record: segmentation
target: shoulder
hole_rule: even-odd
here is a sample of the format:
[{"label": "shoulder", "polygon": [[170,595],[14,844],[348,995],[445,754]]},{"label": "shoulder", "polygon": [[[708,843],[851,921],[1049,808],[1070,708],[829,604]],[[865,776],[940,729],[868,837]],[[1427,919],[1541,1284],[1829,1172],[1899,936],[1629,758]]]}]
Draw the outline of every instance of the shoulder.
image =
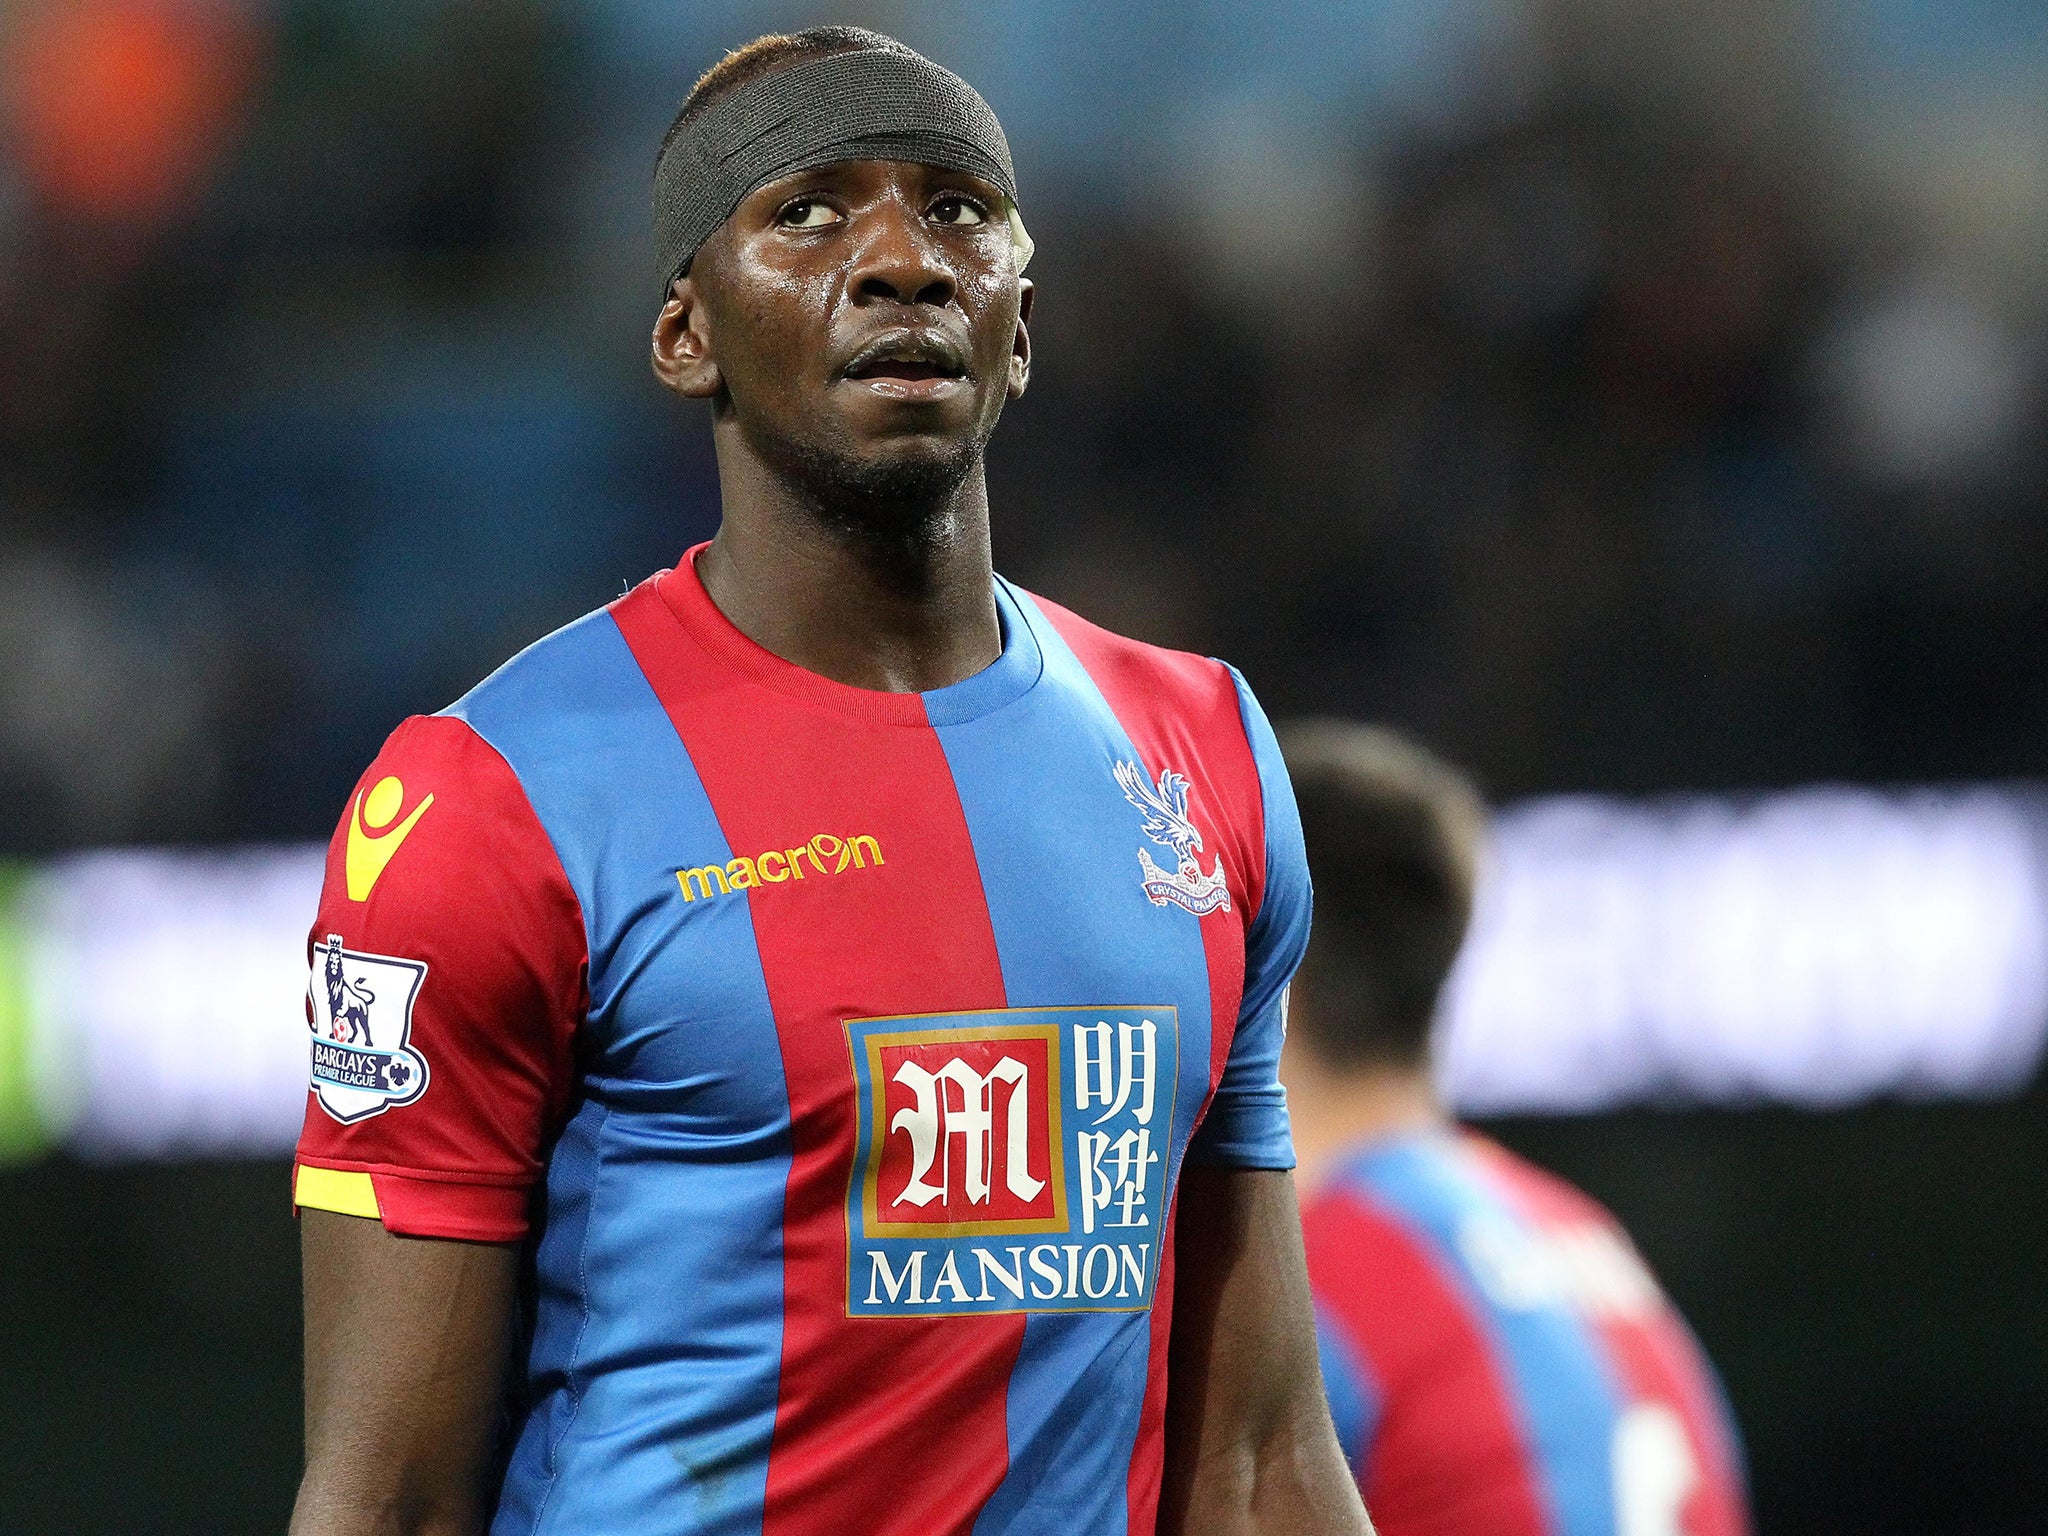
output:
[{"label": "shoulder", "polygon": [[429,909],[449,892],[469,884],[479,867],[551,867],[554,862],[518,778],[497,748],[462,720],[446,715],[408,717],[392,732],[353,790],[330,845],[330,885],[373,911],[396,907]]},{"label": "shoulder", "polygon": [[[1440,1323],[1440,1304],[1457,1299],[1456,1265],[1434,1223],[1403,1200],[1391,1199],[1360,1166],[1343,1166],[1304,1203],[1301,1216],[1306,1262],[1316,1298],[1333,1307],[1361,1334],[1377,1336],[1391,1329],[1405,1333]],[[1418,1299],[1437,1298],[1418,1311]]]},{"label": "shoulder", "polygon": [[1275,852],[1286,870],[1300,863],[1292,797],[1270,726],[1240,674],[1222,661],[1137,641],[1111,632],[1044,598],[1022,593],[1019,598],[1042,619],[1053,645],[1069,652],[1128,737],[1148,778],[1161,781],[1162,795],[1171,782],[1204,833],[1216,832],[1231,888],[1245,899],[1248,913],[1263,913]]},{"label": "shoulder", "polygon": [[1600,1202],[1564,1179],[1515,1154],[1487,1138],[1468,1132],[1465,1139],[1469,1155],[1479,1162],[1502,1193],[1506,1203],[1530,1224],[1547,1251],[1552,1268],[1574,1303],[1588,1314],[1621,1318],[1644,1317],[1667,1306],[1659,1283],[1620,1220]]},{"label": "shoulder", "polygon": [[[425,901],[476,877],[476,870],[556,865],[526,785],[527,769],[552,748],[567,753],[579,733],[579,720],[617,672],[612,650],[623,646],[606,611],[598,609],[526,647],[451,705],[435,714],[408,717],[390,734],[353,791],[332,844],[331,857],[353,889],[403,891]],[[385,865],[393,866],[393,880],[381,879]]]},{"label": "shoulder", "polygon": [[1596,1199],[1558,1175],[1518,1155],[1492,1139],[1468,1130],[1460,1137],[1465,1151],[1492,1179],[1512,1203],[1545,1225],[1599,1226],[1620,1234],[1623,1230],[1618,1219]]},{"label": "shoulder", "polygon": [[1075,657],[1122,717],[1127,707],[1143,719],[1168,717],[1243,737],[1245,731],[1240,693],[1243,685],[1235,670],[1219,660],[1139,641],[1110,631],[1037,594],[1022,594]]},{"label": "shoulder", "polygon": [[622,700],[640,701],[648,690],[609,606],[586,614],[525,647],[442,712],[440,716],[463,721],[484,738],[502,746],[572,730],[593,711],[615,706]]}]

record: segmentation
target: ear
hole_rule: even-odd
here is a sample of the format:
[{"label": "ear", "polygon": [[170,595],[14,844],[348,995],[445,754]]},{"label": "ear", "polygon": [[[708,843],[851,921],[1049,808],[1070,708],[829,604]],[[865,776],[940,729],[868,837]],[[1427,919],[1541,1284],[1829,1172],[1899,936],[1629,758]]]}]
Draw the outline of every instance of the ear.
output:
[{"label": "ear", "polygon": [[1009,365],[1007,396],[1011,399],[1019,398],[1025,393],[1030,378],[1031,348],[1028,325],[1035,289],[1031,280],[1019,277],[1019,315]]},{"label": "ear", "polygon": [[712,352],[706,309],[690,275],[675,279],[652,332],[651,363],[655,375],[668,388],[687,398],[709,399],[718,395],[724,384]]}]

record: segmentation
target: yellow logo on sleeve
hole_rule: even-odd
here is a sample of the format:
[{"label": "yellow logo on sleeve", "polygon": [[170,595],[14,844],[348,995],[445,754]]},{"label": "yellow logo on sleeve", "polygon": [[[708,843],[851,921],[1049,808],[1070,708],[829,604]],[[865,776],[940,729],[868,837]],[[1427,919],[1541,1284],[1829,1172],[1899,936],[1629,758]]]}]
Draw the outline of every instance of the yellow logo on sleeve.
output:
[{"label": "yellow logo on sleeve", "polygon": [[431,792],[396,826],[389,827],[404,803],[404,786],[396,776],[385,776],[365,793],[360,793],[350,810],[345,860],[346,881],[351,901],[366,902],[378,879],[407,836],[435,800]]}]

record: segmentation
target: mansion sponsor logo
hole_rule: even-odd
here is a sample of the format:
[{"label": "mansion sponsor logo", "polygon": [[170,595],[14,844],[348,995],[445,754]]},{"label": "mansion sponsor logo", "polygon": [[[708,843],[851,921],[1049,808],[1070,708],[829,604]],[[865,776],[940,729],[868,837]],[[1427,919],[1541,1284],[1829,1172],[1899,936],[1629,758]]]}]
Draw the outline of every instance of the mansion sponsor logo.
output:
[{"label": "mansion sponsor logo", "polygon": [[675,871],[684,900],[690,902],[733,892],[805,880],[807,866],[810,875],[836,875],[883,866],[885,861],[877,838],[865,834],[844,838],[822,832],[795,847],[733,858],[724,865],[710,864]]},{"label": "mansion sponsor logo", "polygon": [[848,1199],[848,1315],[857,1317],[1029,1311],[1136,1310],[1150,1306],[1156,1283],[1178,1069],[1178,1019],[1173,1007],[1011,1009],[846,1023],[856,1089],[857,1141]]},{"label": "mansion sponsor logo", "polygon": [[430,1074],[426,1058],[409,1044],[413,1007],[428,967],[423,962],[347,950],[338,934],[332,934],[315,950],[309,992],[309,1023],[312,1030],[311,1089],[325,1111],[339,1123],[352,1123],[417,1100],[427,1087]]}]

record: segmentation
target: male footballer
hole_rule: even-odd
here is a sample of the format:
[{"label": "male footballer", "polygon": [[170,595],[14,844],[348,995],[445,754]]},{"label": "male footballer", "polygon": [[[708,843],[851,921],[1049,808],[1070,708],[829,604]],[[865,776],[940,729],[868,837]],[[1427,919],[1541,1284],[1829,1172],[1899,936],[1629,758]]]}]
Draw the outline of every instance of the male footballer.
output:
[{"label": "male footballer", "polygon": [[1454,1123],[1431,1086],[1430,1023],[1468,922],[1485,813],[1477,796],[1455,769],[1389,731],[1325,720],[1286,727],[1282,734],[1320,895],[1316,936],[1302,968],[1284,1064],[1307,1193],[1306,1235],[1327,1387],[1343,1446],[1385,1536],[1747,1536],[1748,1520],[1738,1441],[1709,1362],[1613,1217],[1580,1191]]},{"label": "male footballer", "polygon": [[1285,987],[1306,943],[1310,897],[1297,814],[1270,728],[1231,668],[1120,639],[992,575],[983,447],[1030,375],[1028,249],[1007,142],[986,103],[957,77],[879,34],[826,27],[750,43],[701,79],[663,142],[653,182],[660,304],[651,351],[662,384],[710,405],[724,508],[718,536],[601,610],[536,643],[442,713],[403,722],[359,783],[332,843],[312,944],[313,1086],[294,1179],[305,1244],[307,1463],[296,1532],[855,1533],[1175,1533],[1337,1536],[1370,1530],[1323,1403],[1278,1072]]}]

